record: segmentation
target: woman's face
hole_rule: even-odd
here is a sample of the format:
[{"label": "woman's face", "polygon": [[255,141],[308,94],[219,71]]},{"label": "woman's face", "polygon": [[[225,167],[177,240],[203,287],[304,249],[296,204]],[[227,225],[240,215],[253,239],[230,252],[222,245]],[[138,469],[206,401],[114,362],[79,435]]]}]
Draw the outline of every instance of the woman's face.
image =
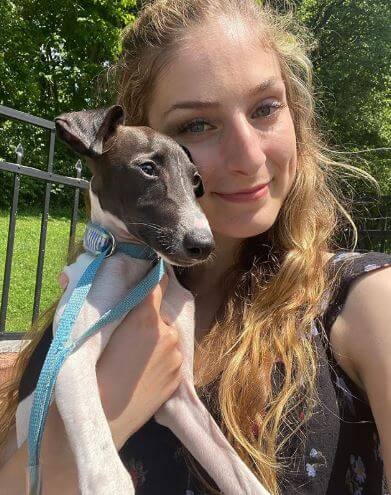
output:
[{"label": "woman's face", "polygon": [[[287,103],[285,89],[278,62],[272,52],[265,50],[243,22],[221,19],[191,32],[185,47],[178,51],[158,77],[149,106],[148,120],[151,127],[171,137],[188,148],[203,179],[205,194],[199,200],[214,233],[224,237],[241,239],[257,235],[269,229],[273,224],[293,182],[296,170],[296,140],[293,122]],[[266,185],[253,194],[239,194],[240,191],[247,191],[262,185]]]}]

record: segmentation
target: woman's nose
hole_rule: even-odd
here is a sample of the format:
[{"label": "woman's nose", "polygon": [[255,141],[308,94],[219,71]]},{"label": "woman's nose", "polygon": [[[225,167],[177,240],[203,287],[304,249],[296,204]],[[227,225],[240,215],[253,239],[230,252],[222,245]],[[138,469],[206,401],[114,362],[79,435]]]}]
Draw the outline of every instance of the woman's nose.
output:
[{"label": "woman's nose", "polygon": [[259,131],[249,122],[245,116],[237,116],[225,134],[224,138],[221,143],[221,153],[223,162],[230,171],[246,175],[254,175],[258,173],[259,168],[265,165],[266,157],[262,147]]}]

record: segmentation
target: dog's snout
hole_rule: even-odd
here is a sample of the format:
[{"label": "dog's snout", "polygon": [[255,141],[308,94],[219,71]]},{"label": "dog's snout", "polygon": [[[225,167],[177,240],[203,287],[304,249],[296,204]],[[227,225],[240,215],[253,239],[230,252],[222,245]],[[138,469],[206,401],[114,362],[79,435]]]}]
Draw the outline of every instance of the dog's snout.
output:
[{"label": "dog's snout", "polygon": [[214,242],[210,232],[204,231],[195,230],[187,233],[184,238],[183,244],[187,254],[194,259],[203,259],[207,258],[214,248]]}]

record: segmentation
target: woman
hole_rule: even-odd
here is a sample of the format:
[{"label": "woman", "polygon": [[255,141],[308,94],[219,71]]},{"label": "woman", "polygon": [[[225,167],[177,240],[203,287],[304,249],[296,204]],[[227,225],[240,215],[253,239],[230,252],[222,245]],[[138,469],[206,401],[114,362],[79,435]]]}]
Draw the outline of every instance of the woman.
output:
[{"label": "woman", "polygon": [[[271,493],[385,494],[384,473],[391,479],[391,391],[384,389],[391,374],[391,308],[391,255],[379,254],[335,253],[343,217],[348,218],[333,185],[344,168],[325,156],[315,127],[311,82],[311,67],[301,42],[288,32],[285,21],[250,0],[159,0],[145,7],[137,22],[125,32],[122,58],[119,64],[119,98],[130,125],[148,125],[171,136],[189,149],[203,179],[206,194],[199,199],[214,232],[217,256],[206,264],[177,272],[180,281],[196,295],[196,348],[195,379],[198,391],[236,450]],[[149,418],[179,385],[181,357],[176,329],[165,324],[158,313],[167,280],[163,279],[152,295],[122,322],[100,359],[97,370],[103,403],[120,456],[136,482],[138,494],[188,494],[215,493],[212,483],[169,432]],[[17,401],[16,388],[20,399],[32,389],[50,339],[50,326],[21,356],[14,385],[9,388],[2,424],[10,458],[0,472],[0,480],[7,493],[22,493],[26,451],[25,446],[12,454],[12,420]],[[49,493],[77,493],[76,471],[58,413],[52,405],[43,444],[44,488]]]}]

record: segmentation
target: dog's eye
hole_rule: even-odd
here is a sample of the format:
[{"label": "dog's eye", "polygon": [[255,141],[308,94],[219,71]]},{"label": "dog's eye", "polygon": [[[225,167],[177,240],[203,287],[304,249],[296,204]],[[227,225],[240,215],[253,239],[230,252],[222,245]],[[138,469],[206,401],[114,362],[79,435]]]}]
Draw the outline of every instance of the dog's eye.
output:
[{"label": "dog's eye", "polygon": [[147,162],[140,164],[139,167],[146,175],[151,176],[158,176],[157,170],[152,162]]},{"label": "dog's eye", "polygon": [[203,196],[204,192],[203,184],[202,181],[201,176],[197,173],[195,173],[193,177],[193,186],[195,193],[196,197],[198,198],[202,196]]}]

